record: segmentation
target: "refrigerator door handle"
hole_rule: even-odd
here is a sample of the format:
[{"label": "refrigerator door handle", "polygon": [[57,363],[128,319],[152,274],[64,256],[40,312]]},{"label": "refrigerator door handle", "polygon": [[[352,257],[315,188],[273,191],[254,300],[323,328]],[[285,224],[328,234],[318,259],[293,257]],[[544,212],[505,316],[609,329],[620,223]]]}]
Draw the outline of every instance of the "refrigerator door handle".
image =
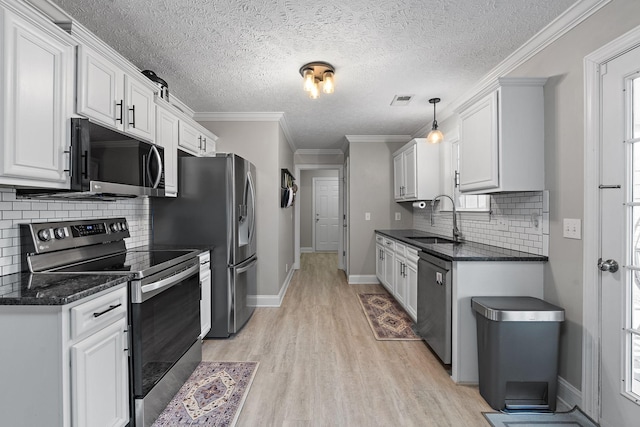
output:
[{"label": "refrigerator door handle", "polygon": [[251,221],[248,239],[249,242],[252,242],[255,231],[255,203],[256,205],[255,198],[255,190],[252,177],[251,172],[247,172],[247,177],[249,185],[251,202],[251,210],[250,221]]},{"label": "refrigerator door handle", "polygon": [[255,258],[255,259],[246,265],[242,266],[243,267],[238,267],[235,269],[236,273],[237,274],[241,274],[247,271],[253,267],[257,262],[257,258]]}]

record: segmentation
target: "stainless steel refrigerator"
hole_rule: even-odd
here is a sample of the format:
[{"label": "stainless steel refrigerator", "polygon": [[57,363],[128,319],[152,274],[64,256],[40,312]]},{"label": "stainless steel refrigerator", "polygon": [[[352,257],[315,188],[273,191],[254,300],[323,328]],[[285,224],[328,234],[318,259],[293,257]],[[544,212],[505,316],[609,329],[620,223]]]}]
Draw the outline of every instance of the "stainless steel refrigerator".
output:
[{"label": "stainless steel refrigerator", "polygon": [[212,327],[206,338],[226,337],[239,331],[254,311],[257,279],[256,228],[255,204],[256,196],[255,165],[235,154],[218,153],[215,157],[180,157],[178,167],[178,198],[152,198],[151,203],[153,245],[175,245],[183,247],[211,247],[212,291]]}]

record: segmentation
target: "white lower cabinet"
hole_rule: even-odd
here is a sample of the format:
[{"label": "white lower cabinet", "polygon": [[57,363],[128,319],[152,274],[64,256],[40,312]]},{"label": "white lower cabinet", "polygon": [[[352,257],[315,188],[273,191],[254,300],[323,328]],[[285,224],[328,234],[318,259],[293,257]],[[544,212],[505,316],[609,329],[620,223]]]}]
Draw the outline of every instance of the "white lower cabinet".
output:
[{"label": "white lower cabinet", "polygon": [[381,283],[387,290],[403,307],[415,323],[417,317],[417,274],[418,250],[414,248],[376,233],[376,276]]},{"label": "white lower cabinet", "polygon": [[212,321],[211,317],[212,279],[210,257],[210,251],[200,254],[200,275],[201,297],[200,307],[201,313],[201,331],[200,338],[203,339],[210,330]]},{"label": "white lower cabinet", "polygon": [[126,317],[120,319],[71,347],[72,406],[73,426],[118,426],[125,425],[129,422],[128,401],[128,360],[125,331],[127,327]]},{"label": "white lower cabinet", "polygon": [[3,345],[0,349],[0,376],[5,393],[0,401],[1,424],[15,426],[81,427],[88,426],[126,426],[130,421],[129,402],[129,354],[127,334],[127,282],[100,293],[66,305],[51,306],[45,305],[0,305],[0,334],[3,338]]}]

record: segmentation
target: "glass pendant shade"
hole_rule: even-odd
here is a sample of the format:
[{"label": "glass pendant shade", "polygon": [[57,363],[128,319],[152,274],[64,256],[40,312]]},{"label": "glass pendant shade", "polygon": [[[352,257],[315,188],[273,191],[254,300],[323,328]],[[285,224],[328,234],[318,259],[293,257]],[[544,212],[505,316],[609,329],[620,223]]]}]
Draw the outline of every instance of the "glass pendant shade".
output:
[{"label": "glass pendant shade", "polygon": [[310,92],[312,91],[315,84],[315,80],[314,76],[313,71],[312,69],[306,69],[303,74],[304,84],[303,82],[303,87],[305,91]]},{"label": "glass pendant shade", "polygon": [[427,141],[430,143],[435,144],[442,142],[444,137],[442,132],[435,127],[435,128],[430,131],[427,137]]},{"label": "glass pendant shade", "polygon": [[335,88],[334,83],[334,73],[331,71],[327,71],[323,73],[323,92],[329,94],[333,93]]}]

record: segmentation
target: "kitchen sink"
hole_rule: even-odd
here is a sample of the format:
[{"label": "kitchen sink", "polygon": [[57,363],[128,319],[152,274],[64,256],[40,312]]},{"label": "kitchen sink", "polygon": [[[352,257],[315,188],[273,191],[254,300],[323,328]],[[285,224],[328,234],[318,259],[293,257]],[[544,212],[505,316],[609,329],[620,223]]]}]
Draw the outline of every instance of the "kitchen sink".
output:
[{"label": "kitchen sink", "polygon": [[452,240],[440,237],[405,237],[408,239],[427,244],[451,244],[456,243]]}]

